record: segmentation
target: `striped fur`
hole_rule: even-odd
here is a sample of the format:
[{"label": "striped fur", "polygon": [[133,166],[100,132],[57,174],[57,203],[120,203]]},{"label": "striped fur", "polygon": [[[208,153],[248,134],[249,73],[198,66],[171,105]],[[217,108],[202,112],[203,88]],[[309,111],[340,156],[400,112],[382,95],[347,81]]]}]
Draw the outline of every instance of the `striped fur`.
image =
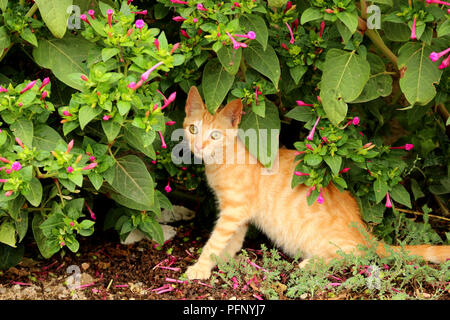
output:
[{"label": "striped fur", "polygon": [[[196,88],[191,87],[186,105],[186,117],[184,122],[185,134],[189,141],[191,149],[198,157],[203,156],[224,154],[224,147],[231,144],[237,153],[245,156],[246,162],[242,164],[231,163],[215,164],[204,164],[208,182],[216,194],[220,210],[220,215],[210,238],[207,242],[197,263],[187,269],[186,273],[189,279],[206,279],[210,277],[210,273],[215,264],[212,255],[224,258],[234,255],[241,248],[249,222],[255,224],[278,246],[291,256],[302,253],[305,260],[299,265],[304,266],[311,257],[320,257],[328,260],[338,256],[336,252],[339,249],[345,252],[359,254],[356,248],[358,244],[368,245],[366,238],[360,232],[361,228],[366,231],[355,199],[347,192],[341,192],[331,184],[322,192],[326,202],[322,204],[315,203],[309,207],[306,200],[307,187],[300,185],[292,189],[291,180],[296,164],[294,160],[296,151],[281,148],[279,152],[279,168],[274,175],[261,175],[262,165],[253,158],[239,139],[229,129],[236,129],[239,123],[242,107],[241,100],[234,100],[214,115],[208,113]],[[407,246],[406,249],[433,262],[440,263],[450,256],[450,246]],[[220,130],[224,136],[219,140],[212,140],[210,134],[214,130]],[[193,135],[188,128],[193,124],[199,127],[199,133]],[[381,255],[387,254],[380,242],[376,252]]]}]

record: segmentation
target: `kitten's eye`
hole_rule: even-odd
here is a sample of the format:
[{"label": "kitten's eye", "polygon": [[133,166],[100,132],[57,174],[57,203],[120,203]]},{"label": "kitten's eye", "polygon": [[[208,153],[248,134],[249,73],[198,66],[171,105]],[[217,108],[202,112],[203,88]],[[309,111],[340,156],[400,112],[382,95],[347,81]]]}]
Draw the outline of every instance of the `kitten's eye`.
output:
[{"label": "kitten's eye", "polygon": [[219,131],[214,131],[211,133],[211,137],[213,140],[217,140],[221,138],[222,137],[222,133]]},{"label": "kitten's eye", "polygon": [[189,128],[189,130],[191,134],[197,134],[198,132],[198,130],[196,126],[194,125],[190,125]]}]

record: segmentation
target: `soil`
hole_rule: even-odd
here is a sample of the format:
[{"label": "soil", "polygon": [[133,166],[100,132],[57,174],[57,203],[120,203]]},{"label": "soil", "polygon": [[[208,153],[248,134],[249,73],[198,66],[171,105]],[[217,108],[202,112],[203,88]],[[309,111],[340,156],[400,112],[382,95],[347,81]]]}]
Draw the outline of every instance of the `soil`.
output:
[{"label": "soil", "polygon": [[[250,299],[255,300],[261,297],[255,285],[247,291],[235,290],[229,287],[223,288],[224,282],[220,277],[213,283],[209,281],[188,281],[181,283],[174,283],[199,256],[199,251],[209,237],[208,231],[199,231],[191,225],[187,226],[178,226],[176,236],[161,247],[152,241],[145,240],[129,245],[121,245],[116,232],[107,232],[89,237],[80,240],[80,250],[75,254],[66,249],[63,254],[55,254],[50,260],[39,259],[36,246],[31,244],[27,251],[32,251],[18,265],[0,273],[0,300],[96,300],[100,299],[104,300],[173,299],[186,299],[190,300],[201,299],[219,300]],[[75,290],[69,289],[70,284],[74,287],[74,271],[78,269],[81,275]],[[253,249],[260,249],[260,244],[246,242],[243,247]]]}]

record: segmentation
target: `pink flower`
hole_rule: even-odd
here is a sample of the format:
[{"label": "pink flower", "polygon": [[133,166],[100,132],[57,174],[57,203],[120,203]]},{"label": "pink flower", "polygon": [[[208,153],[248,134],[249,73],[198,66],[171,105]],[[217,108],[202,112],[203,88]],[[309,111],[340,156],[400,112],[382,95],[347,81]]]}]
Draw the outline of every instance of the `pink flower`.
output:
[{"label": "pink flower", "polygon": [[386,196],[386,202],[385,207],[390,208],[392,207],[392,205],[389,194],[387,191]]},{"label": "pink flower", "polygon": [[294,174],[298,176],[309,176],[310,174],[309,173],[305,173],[297,171],[295,171]]},{"label": "pink flower", "polygon": [[170,186],[170,180],[169,180],[167,185],[164,187],[166,188],[164,188],[167,193],[171,192],[172,190],[172,188]]},{"label": "pink flower", "polygon": [[170,0],[172,3],[177,4],[183,4],[187,5],[189,3],[186,1],[174,0]]},{"label": "pink flower", "polygon": [[158,131],[161,141],[161,148],[166,149],[167,147],[166,143],[165,142],[162,134],[161,131]]},{"label": "pink flower", "polygon": [[20,147],[22,147],[23,150],[25,147],[21,140],[19,139],[21,138],[15,137],[15,140]]},{"label": "pink flower", "polygon": [[444,59],[439,67],[440,70],[446,68],[450,65],[450,55],[445,59]]},{"label": "pink flower", "polygon": [[0,86],[0,92],[8,92],[8,89],[4,88]]},{"label": "pink flower", "polygon": [[7,183],[9,180],[10,179],[0,179],[0,183]]},{"label": "pink flower", "polygon": [[175,100],[176,96],[176,92],[177,91],[173,92],[165,102],[163,106],[162,105],[161,110],[163,110],[165,108],[171,103]]},{"label": "pink flower", "polygon": [[188,19],[181,17],[183,16],[177,16],[175,17],[174,17],[171,19],[177,22],[182,22]]},{"label": "pink flower", "polygon": [[289,51],[289,50],[288,46],[284,43],[281,43],[281,47],[286,50]]},{"label": "pink flower", "polygon": [[310,144],[306,144],[306,148],[312,151],[314,150]]},{"label": "pink flower", "polygon": [[338,172],[341,173],[346,173],[351,169],[349,168],[345,168],[340,171]]},{"label": "pink flower", "polygon": [[250,31],[246,34],[237,34],[233,35],[236,37],[245,38],[252,40],[256,39],[256,33],[254,31]]},{"label": "pink flower", "polygon": [[91,218],[91,219],[96,220],[96,218],[95,214],[90,207],[86,201],[85,200],[85,204],[90,214]]},{"label": "pink flower", "polygon": [[9,163],[11,162],[7,159],[3,157],[0,157],[0,161],[4,163]]},{"label": "pink flower", "polygon": [[316,188],[315,184],[314,186],[313,186],[307,191],[306,196],[307,197],[309,197],[311,195],[312,191],[314,191]]},{"label": "pink flower", "polygon": [[11,170],[18,171],[23,168],[22,167],[22,166],[19,161],[14,161],[12,165],[11,166]]},{"label": "pink flower", "polygon": [[67,150],[64,152],[67,154],[70,152],[74,145],[74,139],[72,139],[68,144]]},{"label": "pink flower", "polygon": [[108,9],[107,12],[108,20],[108,24],[111,29],[111,24],[112,16],[114,13],[115,12],[111,9]]},{"label": "pink flower", "polygon": [[301,100],[297,100],[296,102],[298,106],[306,106],[313,107],[314,105],[312,104],[308,104]]},{"label": "pink flower", "polygon": [[322,139],[324,143],[329,143],[328,139],[324,136],[323,135]]},{"label": "pink flower", "polygon": [[63,241],[61,241],[60,244],[61,247],[64,247],[65,246],[65,242]]},{"label": "pink flower", "polygon": [[67,167],[67,171],[68,173],[72,173],[74,170],[72,166],[68,166],[70,167]]},{"label": "pink flower", "polygon": [[417,38],[416,35],[416,21],[417,17],[415,15],[414,17],[412,27],[411,35],[410,37],[411,39],[415,39]]},{"label": "pink flower", "polygon": [[141,75],[141,79],[143,82],[147,81],[148,78],[151,72],[152,72],[158,67],[164,63],[164,62],[160,61],[162,62],[159,62],[153,66]]},{"label": "pink flower", "polygon": [[319,121],[321,117],[319,116],[316,121],[311,131],[307,137],[307,140],[312,141],[313,139],[314,134]]},{"label": "pink flower", "polygon": [[392,150],[393,149],[403,149],[407,151],[408,151],[414,148],[414,145],[412,144],[405,144],[404,146],[392,147],[388,148]]},{"label": "pink flower", "polygon": [[288,1],[286,5],[285,9],[283,13],[285,13],[292,8],[292,2],[290,1]]},{"label": "pink flower", "polygon": [[156,38],[155,37],[154,43],[157,50],[158,52],[159,50],[159,40]]},{"label": "pink flower", "polygon": [[322,191],[323,192],[322,188],[320,188],[320,194],[318,198],[317,197],[317,201],[319,204],[323,204],[324,200],[323,195]]},{"label": "pink flower", "polygon": [[74,116],[67,110],[65,110],[62,112],[64,116]]},{"label": "pink flower", "polygon": [[426,3],[431,4],[439,4],[443,5],[450,6],[450,2],[446,2],[438,0],[426,0]]},{"label": "pink flower", "polygon": [[25,86],[25,88],[20,91],[20,94],[22,94],[27,91],[31,89],[35,84],[37,81],[38,80],[33,80],[35,81],[32,81]]},{"label": "pink flower", "polygon": [[320,38],[322,37],[325,26],[325,22],[324,19],[321,23],[320,28],[320,32],[319,36]]},{"label": "pink flower", "polygon": [[290,39],[289,43],[292,44],[295,42],[294,35],[293,37],[293,32],[291,28],[287,22],[285,23],[287,27],[290,34]]},{"label": "pink flower", "polygon": [[198,19],[197,18],[193,18],[193,22],[196,23],[198,22]]},{"label": "pink flower", "polygon": [[94,17],[95,11],[91,9],[92,10],[88,10],[88,14],[94,21],[95,19],[95,15]]},{"label": "pink flower", "polygon": [[102,119],[105,121],[108,121],[111,117],[111,115],[104,115]]},{"label": "pink flower", "polygon": [[80,17],[80,19],[90,25],[90,23],[87,18],[86,14],[81,14]]},{"label": "pink flower", "polygon": [[237,289],[239,286],[239,284],[237,279],[234,275],[231,280],[233,281],[233,289]]},{"label": "pink flower", "polygon": [[172,48],[170,52],[170,54],[174,54],[172,53],[177,50],[180,44],[181,43],[175,43]]},{"label": "pink flower", "polygon": [[84,75],[83,74],[79,77],[84,81],[88,81],[88,78]]},{"label": "pink flower", "polygon": [[126,86],[129,88],[134,89],[136,85],[136,83],[132,81],[133,82],[131,82]]},{"label": "pink flower", "polygon": [[334,10],[329,8],[328,8],[324,10],[325,12],[330,14],[334,13]]},{"label": "pink flower", "polygon": [[72,221],[68,224],[72,227],[76,226],[74,225],[76,224]]},{"label": "pink flower", "polygon": [[127,5],[131,5],[129,4],[133,2],[133,1],[134,0],[127,0]]},{"label": "pink flower", "polygon": [[94,156],[90,156],[89,159],[89,161],[94,162],[95,162],[96,158]]},{"label": "pink flower", "polygon": [[357,125],[361,122],[360,121],[359,117],[354,117],[352,120],[352,124],[356,126]]},{"label": "pink flower", "polygon": [[175,122],[177,121],[167,121],[169,122],[165,122],[165,125],[171,126],[177,123]]},{"label": "pink flower", "polygon": [[41,95],[41,96],[40,100],[44,100],[47,96],[48,95],[47,91],[43,91]]},{"label": "pink flower", "polygon": [[94,162],[95,163],[91,163],[83,168],[81,169],[84,170],[89,170],[95,168],[98,164]]},{"label": "pink flower", "polygon": [[7,197],[11,196],[13,194],[13,190],[9,190],[7,191],[6,191],[4,195]]},{"label": "pink flower", "polygon": [[236,50],[237,50],[241,47],[246,47],[248,46],[244,43],[241,43],[235,40],[233,36],[228,32],[226,32],[227,35],[231,40],[233,44],[233,48]]},{"label": "pink flower", "polygon": [[197,3],[197,9],[201,11],[208,11],[208,9],[204,8],[203,4],[199,3],[198,5]]},{"label": "pink flower", "polygon": [[50,84],[50,80],[49,77],[48,77],[44,78],[44,79],[40,87],[39,86],[39,91],[43,89],[41,88],[44,88],[49,82]]},{"label": "pink flower", "polygon": [[433,52],[429,55],[429,58],[434,62],[435,62],[441,58],[443,56],[450,52],[450,47],[448,48],[447,49],[440,52],[439,53]]},{"label": "pink flower", "polygon": [[140,19],[139,19],[135,21],[135,27],[138,29],[142,29],[145,25],[145,24],[144,20]]}]

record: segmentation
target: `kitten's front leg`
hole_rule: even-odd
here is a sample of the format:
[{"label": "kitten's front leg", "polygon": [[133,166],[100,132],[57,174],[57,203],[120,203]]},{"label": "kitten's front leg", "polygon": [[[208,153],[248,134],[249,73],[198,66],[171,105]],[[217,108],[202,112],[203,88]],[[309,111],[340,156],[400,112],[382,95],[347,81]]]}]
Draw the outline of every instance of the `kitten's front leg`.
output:
[{"label": "kitten's front leg", "polygon": [[208,279],[211,274],[211,270],[214,266],[215,262],[212,258],[213,255],[218,257],[221,256],[230,241],[238,230],[249,221],[243,217],[245,212],[243,208],[232,208],[234,209],[223,210],[210,238],[205,245],[198,261],[187,269],[186,274],[189,279]]}]

